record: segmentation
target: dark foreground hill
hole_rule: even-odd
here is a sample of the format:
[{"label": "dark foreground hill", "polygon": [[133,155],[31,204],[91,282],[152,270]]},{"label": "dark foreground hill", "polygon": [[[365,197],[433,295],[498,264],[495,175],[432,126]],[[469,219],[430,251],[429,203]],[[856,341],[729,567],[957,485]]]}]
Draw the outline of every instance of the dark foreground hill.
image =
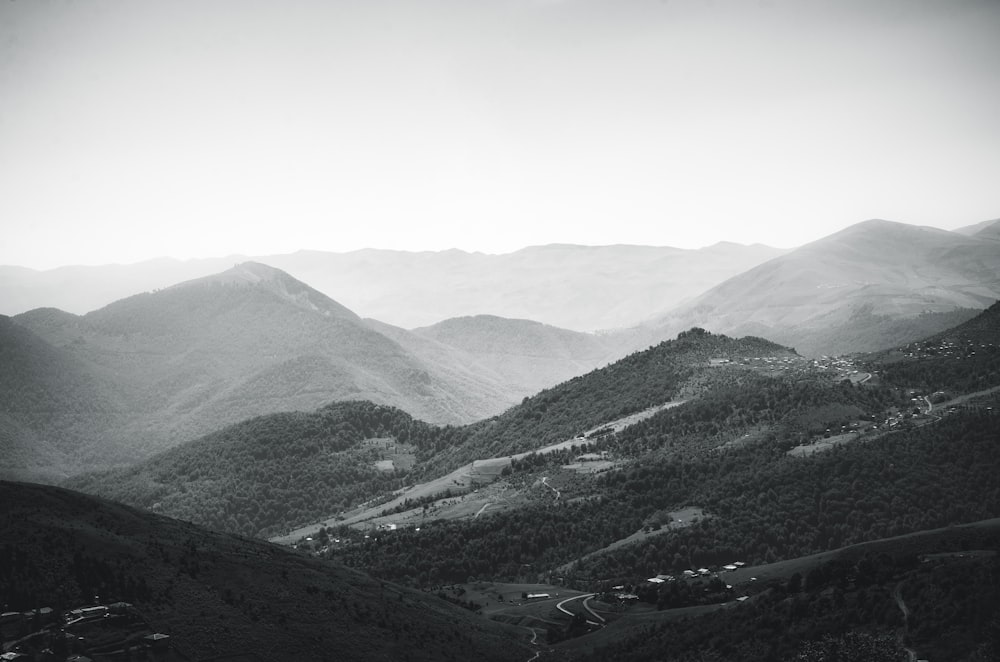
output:
[{"label": "dark foreground hill", "polygon": [[179,659],[198,660],[210,658],[252,660],[525,660],[531,651],[501,626],[429,595],[375,580],[359,572],[258,541],[210,532],[199,527],[59,488],[0,481],[0,602],[6,609],[25,610],[47,606],[61,611],[92,604],[96,597],[103,604],[124,601],[134,605],[153,630],[169,634]]}]

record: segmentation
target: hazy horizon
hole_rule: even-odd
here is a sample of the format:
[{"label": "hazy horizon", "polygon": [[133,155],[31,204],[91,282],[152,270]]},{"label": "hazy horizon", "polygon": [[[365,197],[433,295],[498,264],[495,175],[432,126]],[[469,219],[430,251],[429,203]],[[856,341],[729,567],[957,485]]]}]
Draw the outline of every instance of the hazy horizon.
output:
[{"label": "hazy horizon", "polygon": [[42,269],[71,264],[133,263],[159,257],[281,254],[303,249],[345,252],[369,247],[416,251],[449,249],[497,254],[550,243],[703,247],[722,241],[790,248],[872,217],[951,229],[997,217],[1000,208],[1000,125],[994,117],[1000,94],[1000,4],[986,0],[916,3],[905,0],[792,2],[539,0],[481,3],[441,0],[414,2],[135,2],[96,0],[71,3],[4,2],[0,7],[0,214],[4,232],[0,263]]}]

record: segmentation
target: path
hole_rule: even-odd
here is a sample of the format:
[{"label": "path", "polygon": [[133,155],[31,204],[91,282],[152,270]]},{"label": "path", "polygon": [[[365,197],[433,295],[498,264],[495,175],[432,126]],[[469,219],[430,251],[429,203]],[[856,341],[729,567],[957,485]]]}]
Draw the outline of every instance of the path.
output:
[{"label": "path", "polygon": [[[532,633],[532,637],[530,643],[532,645],[537,645],[537,638],[538,634],[537,629],[526,626],[521,626],[529,629]],[[527,660],[527,662],[534,662],[541,654],[543,650],[539,649],[534,652],[532,657]]]},{"label": "path", "polygon": [[554,491],[556,495],[555,500],[558,501],[561,495],[560,491],[547,483],[548,477],[542,477],[542,483],[547,487],[548,487]]},{"label": "path", "polygon": [[906,645],[905,643],[909,630],[909,620],[910,612],[902,597],[901,590],[904,581],[900,581],[895,587],[893,591],[893,597],[897,605],[903,614],[904,624],[897,637],[900,645],[907,653],[909,662],[916,662],[918,658],[916,651]]}]

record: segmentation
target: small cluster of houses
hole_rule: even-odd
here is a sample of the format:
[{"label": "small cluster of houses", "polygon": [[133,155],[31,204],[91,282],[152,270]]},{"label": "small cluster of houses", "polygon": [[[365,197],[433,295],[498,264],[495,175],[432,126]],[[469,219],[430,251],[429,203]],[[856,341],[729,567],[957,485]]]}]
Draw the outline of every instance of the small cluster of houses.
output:
[{"label": "small cluster of houses", "polygon": [[908,344],[903,349],[903,354],[908,358],[946,357],[960,360],[964,358],[975,356],[976,352],[996,348],[996,344],[986,341],[967,340],[963,342],[957,342],[946,340],[938,341],[925,341]]},{"label": "small cluster of houses", "polygon": [[8,611],[0,614],[0,641],[2,645],[1,662],[95,662],[125,660],[172,660],[169,635],[153,631],[130,603],[118,602],[105,605],[85,606],[60,613],[47,606],[27,611]]},{"label": "small cluster of houses", "polygon": [[694,579],[700,577],[705,577],[716,576],[721,572],[733,572],[746,565],[742,560],[716,568],[700,568],[696,570],[690,569],[684,570],[681,574],[677,576],[662,574],[647,579],[646,582],[654,584],[660,584],[681,579]]}]

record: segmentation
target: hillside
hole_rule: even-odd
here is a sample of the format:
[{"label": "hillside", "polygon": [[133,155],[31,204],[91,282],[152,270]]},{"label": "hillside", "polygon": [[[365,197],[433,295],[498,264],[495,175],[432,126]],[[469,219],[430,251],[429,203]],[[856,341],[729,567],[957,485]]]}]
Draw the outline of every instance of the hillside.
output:
[{"label": "hillside", "polygon": [[309,413],[277,413],[240,422],[123,469],[79,475],[63,485],[225,531],[267,537],[391,493],[418,480],[436,478],[474,460],[511,455],[565,440],[619,417],[667,402],[681,394],[692,395],[712,389],[714,383],[738,380],[739,367],[711,366],[711,361],[772,357],[795,359],[788,350],[756,338],[734,339],[693,330],[675,339],[544,391],[499,416],[464,427],[438,427],[416,420],[400,410],[364,402],[335,403]]},{"label": "hillside", "polygon": [[[198,527],[59,488],[0,481],[0,580],[0,603],[15,611],[49,607],[59,611],[91,605],[97,595],[101,605],[125,600],[151,631],[169,634],[169,645],[182,660],[215,658],[254,660],[452,660],[457,659],[524,660],[531,656],[529,648],[500,626],[427,594],[375,580],[359,572],[258,541],[215,533]],[[82,651],[115,649],[135,625],[116,625],[116,618],[105,618],[100,628],[83,624],[69,629],[83,636]],[[5,617],[4,640],[8,640],[8,625]]]},{"label": "hillside", "polygon": [[[121,397],[110,380],[65,349],[55,347],[9,318],[0,316],[0,403],[0,475],[17,475],[53,481],[60,478],[58,470],[79,447],[93,442],[112,427],[123,416],[120,407]],[[48,316],[59,317],[55,311],[47,311]]]},{"label": "hillside", "polygon": [[[328,514],[401,487],[406,466],[427,458],[437,447],[464,436],[463,430],[438,428],[416,420],[400,410],[364,402],[334,403],[313,412],[278,413],[243,421],[126,468],[75,477],[65,482],[64,486],[207,526],[213,529],[266,538],[294,525],[314,521]],[[402,447],[401,454],[411,456],[399,468],[379,469],[377,463],[386,455],[385,444],[391,438],[391,447]]]},{"label": "hillside", "polygon": [[493,379],[467,371],[457,380],[411,354],[394,341],[370,328],[351,311],[279,270],[250,262],[213,276],[125,299],[83,316],[41,309],[17,316],[15,322],[57,347],[84,370],[112,377],[119,393],[114,405],[125,417],[102,430],[106,436],[79,450],[83,466],[60,468],[67,470],[131,461],[235,422],[266,412],[313,409],[329,401],[361,398],[402,407],[423,418],[437,422],[464,422],[494,413],[514,397]]},{"label": "hillside", "polygon": [[181,261],[162,259],[127,265],[63,267],[46,271],[0,266],[0,313],[16,314],[38,307],[57,307],[80,315],[128,296],[219,272],[236,262],[250,260],[281,269],[364,316],[405,328],[431,325],[450,318],[485,314],[518,319],[529,319],[579,331],[631,326],[648,317],[651,312],[682,302],[736,274],[784,252],[767,246],[723,243],[697,250],[639,246],[586,246],[564,245],[537,246],[506,254],[492,255],[459,251],[413,252],[369,249],[344,253],[301,251],[293,254]]},{"label": "hillside", "polygon": [[944,402],[954,395],[992,388],[1000,385],[1000,302],[996,302],[974,318],[954,328],[891,350],[876,353],[863,357],[869,369],[877,372],[885,379],[932,395],[935,401]]},{"label": "hillside", "polygon": [[806,355],[835,354],[877,350],[925,337],[967,320],[1000,296],[1000,245],[993,241],[930,228],[876,220],[863,222],[768,261],[717,286],[692,301],[666,313],[644,327],[645,333],[661,337],[694,325],[729,334],[755,334],[793,347]]}]

